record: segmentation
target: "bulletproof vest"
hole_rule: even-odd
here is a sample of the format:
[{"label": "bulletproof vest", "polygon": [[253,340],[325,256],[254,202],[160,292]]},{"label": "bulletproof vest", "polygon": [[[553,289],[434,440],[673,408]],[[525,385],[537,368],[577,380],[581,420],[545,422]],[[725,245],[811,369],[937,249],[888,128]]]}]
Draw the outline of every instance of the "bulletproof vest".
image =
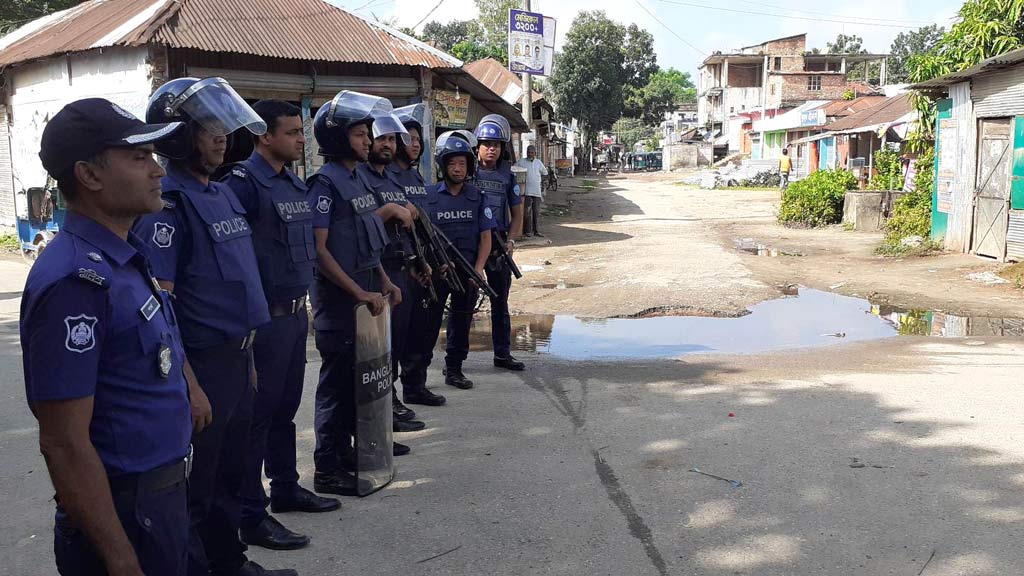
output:
[{"label": "bulletproof vest", "polygon": [[509,188],[513,186],[511,171],[503,164],[498,166],[496,170],[487,170],[478,166],[474,183],[484,195],[485,204],[491,211],[495,222],[499,231],[507,231],[509,227],[508,208],[508,196]]},{"label": "bulletproof vest", "polygon": [[417,169],[413,166],[408,169],[402,169],[396,164],[392,164],[389,168],[389,172],[397,183],[403,187],[404,193],[407,200],[418,206],[425,202],[427,198],[427,189],[422,176]]},{"label": "bulletproof vest", "polygon": [[[375,268],[381,263],[381,258],[389,240],[388,234],[381,218],[374,213],[380,206],[374,195],[361,178],[351,179],[343,167],[335,163],[328,163],[313,178],[326,181],[333,194],[327,197],[329,202],[338,202],[333,211],[329,231],[327,246],[331,254],[349,275]],[[310,200],[319,203],[323,201],[324,194]]]},{"label": "bulletproof vest", "polygon": [[[402,206],[408,203],[403,187],[392,179],[389,170],[385,169],[383,175],[376,173],[370,164],[360,164],[356,172],[367,188],[371,190],[380,207],[391,202]],[[397,225],[387,225],[389,241],[381,258],[385,261],[399,259],[399,252],[403,250],[403,241]]]},{"label": "bulletproof vest", "polygon": [[471,263],[475,263],[478,247],[479,237],[478,211],[482,209],[480,191],[467,182],[458,196],[452,196],[446,192],[441,192],[438,186],[429,196],[424,208],[431,220],[452,242],[456,247]]},{"label": "bulletproof vest", "polygon": [[253,224],[253,241],[265,292],[269,302],[280,302],[298,298],[305,294],[312,280],[316,261],[316,251],[313,232],[313,210],[307,197],[307,186],[291,173],[287,173],[286,178],[267,179],[259,169],[248,161],[239,163],[247,169],[246,178],[252,178],[258,194],[259,216]]},{"label": "bulletproof vest", "polygon": [[245,211],[231,189],[227,185],[211,181],[206,191],[187,189],[179,191],[182,208],[179,212],[187,221],[192,237],[192,256],[184,265],[184,278],[178,278],[175,284],[176,306],[183,321],[183,333],[192,333],[188,339],[194,342],[198,340],[217,342],[242,336],[270,320],[252,240],[252,231],[245,217]]}]

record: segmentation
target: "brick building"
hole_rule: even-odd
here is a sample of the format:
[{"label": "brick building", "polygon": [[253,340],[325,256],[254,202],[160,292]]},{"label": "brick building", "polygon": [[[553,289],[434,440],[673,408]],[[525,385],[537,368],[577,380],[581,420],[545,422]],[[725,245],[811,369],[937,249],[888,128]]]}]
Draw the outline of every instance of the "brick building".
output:
[{"label": "brick building", "polygon": [[[731,53],[716,52],[703,61],[698,74],[698,121],[721,154],[728,152],[750,152],[749,131],[754,121],[770,118],[810,101],[823,100],[838,100],[850,96],[872,95],[877,92],[868,82],[868,72],[875,63],[881,85],[886,83],[886,54],[815,54],[807,52],[806,33],[745,47]],[[849,78],[848,70],[860,63],[864,63],[865,79]]]}]

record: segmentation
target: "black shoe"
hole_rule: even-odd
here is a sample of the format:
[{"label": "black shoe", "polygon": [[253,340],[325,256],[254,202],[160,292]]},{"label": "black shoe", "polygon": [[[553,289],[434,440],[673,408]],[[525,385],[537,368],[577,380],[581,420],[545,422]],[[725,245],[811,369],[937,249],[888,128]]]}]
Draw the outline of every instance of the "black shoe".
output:
[{"label": "black shoe", "polygon": [[510,355],[503,358],[495,356],[493,362],[494,366],[498,368],[502,368],[513,371],[523,371],[525,367],[524,363],[514,358],[514,357]]},{"label": "black shoe", "polygon": [[413,420],[411,421],[401,421],[397,420],[393,420],[393,432],[399,433],[408,432],[414,432],[423,430],[426,428],[426,424],[420,421]]},{"label": "black shoe", "polygon": [[275,496],[272,491],[271,500],[271,511],[275,513],[293,512],[321,513],[333,511],[339,509],[341,505],[338,499],[321,497],[300,486],[286,496]]},{"label": "black shoe", "polygon": [[449,366],[444,370],[445,380],[445,384],[464,390],[468,390],[473,388],[473,382],[462,373],[461,366]]},{"label": "black shoe", "polygon": [[289,530],[273,517],[268,515],[258,524],[251,526],[243,526],[239,532],[241,541],[248,545],[261,547],[273,550],[294,550],[302,548],[308,545],[310,541],[309,537]]},{"label": "black shoe", "polygon": [[410,447],[406,445],[397,442],[393,442],[393,456],[401,456],[409,454],[411,451]]},{"label": "black shoe", "polygon": [[359,479],[358,484],[356,478],[351,474],[340,470],[339,472],[330,474],[318,472],[314,473],[314,490],[318,493],[324,493],[348,496],[358,496],[361,492],[365,494],[373,490],[371,483],[367,480],[363,479]]},{"label": "black shoe", "polygon": [[235,576],[298,576],[297,570],[289,569],[283,569],[271,570],[265,569],[260,565],[252,561],[247,561],[238,571]]},{"label": "black shoe", "polygon": [[415,392],[406,391],[403,395],[405,403],[410,404],[414,404],[430,406],[443,406],[446,402],[446,398],[442,395],[435,394],[425,387],[420,390]]},{"label": "black shoe", "polygon": [[393,414],[396,421],[407,421],[414,420],[416,416],[415,412],[404,405],[399,399],[396,391],[393,386]]}]

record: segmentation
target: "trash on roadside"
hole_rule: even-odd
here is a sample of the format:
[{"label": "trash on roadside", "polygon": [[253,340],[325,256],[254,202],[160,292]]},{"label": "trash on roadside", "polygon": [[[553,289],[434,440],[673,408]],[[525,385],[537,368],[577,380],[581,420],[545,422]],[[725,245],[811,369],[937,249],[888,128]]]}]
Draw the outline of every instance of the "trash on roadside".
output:
[{"label": "trash on roadside", "polygon": [[821,336],[826,337],[843,338],[847,337],[845,332],[838,332],[836,333],[828,334],[824,334]]},{"label": "trash on roadside", "polygon": [[737,480],[733,480],[716,475],[708,473],[702,471],[697,468],[691,468],[690,471],[709,477],[730,483],[733,487],[737,488],[742,486],[742,482]]},{"label": "trash on roadside", "polygon": [[1008,281],[1000,277],[993,272],[988,271],[986,272],[978,272],[969,274],[965,277],[969,280],[989,285],[1003,284],[1008,283]]},{"label": "trash on roadside", "polygon": [[840,283],[830,286],[830,290],[835,290],[840,288],[846,285],[847,282],[840,282]]},{"label": "trash on roadside", "polygon": [[520,265],[519,267],[521,272],[525,273],[543,270],[543,266],[533,265]]}]

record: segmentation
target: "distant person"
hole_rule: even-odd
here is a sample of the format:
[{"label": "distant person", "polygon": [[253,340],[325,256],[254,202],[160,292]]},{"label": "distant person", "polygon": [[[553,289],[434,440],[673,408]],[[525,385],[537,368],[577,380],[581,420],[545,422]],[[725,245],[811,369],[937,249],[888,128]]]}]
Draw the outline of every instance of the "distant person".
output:
[{"label": "distant person", "polygon": [[517,166],[527,170],[527,178],[524,196],[524,236],[531,236],[544,237],[538,227],[540,208],[543,198],[543,177],[548,177],[548,171],[541,160],[536,158],[536,148],[533,144],[527,147],[527,156],[517,161]]},{"label": "distant person", "polygon": [[779,162],[780,184],[780,189],[784,190],[788,187],[790,175],[792,168],[792,160],[789,156],[788,149],[783,149],[782,154],[783,154]]}]

